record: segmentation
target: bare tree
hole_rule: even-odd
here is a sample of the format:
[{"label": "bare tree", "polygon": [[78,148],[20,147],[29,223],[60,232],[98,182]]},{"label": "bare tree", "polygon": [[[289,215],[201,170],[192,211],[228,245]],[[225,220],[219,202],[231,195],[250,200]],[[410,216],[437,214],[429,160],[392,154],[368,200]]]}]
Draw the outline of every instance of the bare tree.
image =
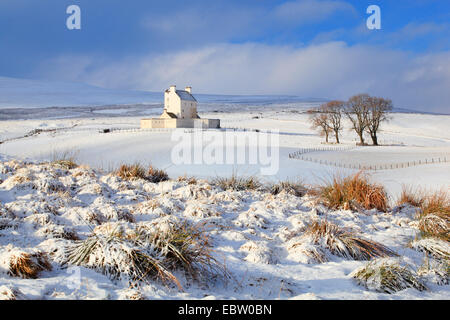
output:
[{"label": "bare tree", "polygon": [[367,126],[367,131],[371,137],[373,144],[377,146],[378,142],[377,133],[379,129],[382,122],[389,120],[388,113],[392,110],[393,106],[391,100],[377,97],[369,97],[368,103],[369,111],[367,121],[368,121]]},{"label": "bare tree", "polygon": [[345,112],[346,115],[352,124],[352,128],[357,134],[359,136],[361,145],[365,145],[364,137],[364,133],[368,125],[369,109],[369,101],[370,97],[366,94],[360,94],[350,98],[346,105]]},{"label": "bare tree", "polygon": [[323,106],[324,110],[328,115],[329,120],[329,124],[331,128],[335,135],[336,143],[338,144],[340,143],[339,134],[342,129],[343,129],[342,118],[342,114],[344,110],[345,104],[346,103],[342,101],[338,101],[334,100],[336,101],[331,101],[327,103]]},{"label": "bare tree", "polygon": [[312,117],[311,119],[312,123],[312,128],[319,131],[321,135],[321,136],[325,136],[326,142],[327,144],[329,141],[329,135],[332,131],[332,129],[329,123],[330,123],[329,115],[321,110],[319,109]]}]

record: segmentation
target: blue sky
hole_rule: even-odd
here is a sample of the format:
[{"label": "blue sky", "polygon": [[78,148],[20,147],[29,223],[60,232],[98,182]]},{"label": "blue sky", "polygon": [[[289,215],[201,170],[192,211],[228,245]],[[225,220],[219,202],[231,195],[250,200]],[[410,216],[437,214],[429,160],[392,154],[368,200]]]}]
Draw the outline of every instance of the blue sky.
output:
[{"label": "blue sky", "polygon": [[[232,94],[283,94],[344,99],[353,94],[363,92],[392,98],[397,106],[450,113],[450,0],[356,0],[352,1],[312,0],[270,1],[266,0],[166,1],[132,0],[1,0],[0,5],[0,76],[85,82],[103,87],[160,91],[172,83],[191,85],[200,92]],[[74,3],[81,7],[82,30],[68,30],[66,26],[66,8]],[[367,30],[366,25],[366,8],[373,4],[381,6],[382,30]]]}]

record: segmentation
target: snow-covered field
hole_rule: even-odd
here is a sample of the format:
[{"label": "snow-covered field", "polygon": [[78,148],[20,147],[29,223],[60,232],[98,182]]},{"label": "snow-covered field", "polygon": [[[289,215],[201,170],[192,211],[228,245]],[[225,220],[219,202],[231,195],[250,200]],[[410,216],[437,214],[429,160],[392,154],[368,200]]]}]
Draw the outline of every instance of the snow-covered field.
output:
[{"label": "snow-covered field", "polygon": [[[346,147],[344,151],[319,151],[306,154],[308,158],[340,164],[340,167],[289,158],[289,154],[306,148],[335,148],[335,145],[323,145],[323,138],[311,129],[308,114],[281,110],[275,105],[270,108],[257,106],[254,111],[200,113],[200,117],[221,119],[222,128],[234,128],[246,134],[242,129],[255,130],[279,130],[279,170],[275,176],[262,176],[262,180],[301,180],[308,184],[315,184],[336,173],[352,173],[356,170],[342,168],[343,165],[369,166],[378,165],[388,166],[388,170],[369,171],[374,180],[383,183],[393,195],[397,195],[401,190],[403,184],[419,185],[427,189],[447,188],[450,180],[450,163],[443,160],[450,161],[450,134],[448,128],[450,116],[400,113],[393,114],[391,122],[384,125],[380,137],[381,147],[355,147],[355,134],[348,130],[344,131],[340,147]],[[204,178],[213,176],[225,176],[235,172],[244,175],[260,175],[259,165],[247,164],[219,165],[189,164],[174,165],[171,158],[171,151],[178,142],[172,140],[173,130],[138,131],[140,117],[122,117],[76,118],[52,120],[12,120],[0,122],[0,140],[5,141],[0,147],[0,153],[23,159],[49,160],[55,152],[70,151],[76,154],[78,162],[106,170],[112,169],[125,162],[129,163],[134,162],[150,163],[165,170],[174,178],[186,174]],[[106,134],[99,131],[108,128],[116,128],[125,129]],[[421,165],[407,167],[407,164],[415,162],[425,163]],[[44,132],[23,137],[37,129]],[[307,104],[300,103],[299,111],[303,111]],[[441,159],[441,163],[427,163],[433,160]],[[396,165],[402,164],[406,167],[397,169]],[[202,146],[210,144],[206,138]],[[224,136],[227,131],[218,131]]]},{"label": "snow-covered field", "polygon": [[[387,261],[398,261],[417,273],[427,259],[424,253],[409,246],[418,234],[417,209],[409,206],[394,207],[386,213],[375,211],[328,210],[309,196],[300,197],[286,193],[275,194],[265,191],[223,191],[210,181],[219,176],[242,175],[257,176],[265,183],[300,180],[306,185],[316,185],[336,174],[352,174],[359,171],[348,167],[384,165],[389,169],[367,171],[372,180],[384,185],[394,203],[404,184],[431,190],[450,190],[450,116],[407,113],[395,113],[380,134],[381,147],[355,147],[355,134],[347,129],[343,132],[341,151],[336,146],[323,144],[323,138],[311,129],[305,109],[318,104],[288,97],[232,97],[205,95],[200,102],[200,118],[220,118],[223,130],[209,130],[201,133],[222,136],[230,132],[236,134],[275,135],[279,142],[279,169],[273,176],[260,175],[260,166],[253,164],[173,164],[171,153],[176,144],[171,130],[138,130],[140,117],[160,113],[159,97],[150,95],[148,100],[143,99],[144,93],[120,94],[121,99],[97,88],[78,88],[90,92],[83,100],[64,101],[54,96],[47,98],[37,82],[28,83],[30,96],[24,98],[19,89],[24,84],[0,77],[0,91],[9,92],[0,103],[0,265],[0,298],[13,297],[28,299],[128,299],[132,298],[169,299],[450,299],[450,285],[437,285],[433,276],[420,276],[428,290],[407,289],[391,294],[376,291],[377,285],[367,288],[358,284],[352,276],[354,271],[367,263],[336,255],[305,241],[304,228],[316,221],[329,221],[366,239],[382,243],[400,256]],[[111,231],[129,235],[143,229],[170,230],[172,225],[183,222],[206,225],[212,245],[214,258],[226,267],[229,277],[217,273],[195,281],[178,269],[174,273],[184,290],[170,284],[147,280],[132,288],[125,279],[115,280],[94,266],[100,262],[93,256],[88,264],[78,267],[67,261],[67,250],[87,237],[108,237]],[[143,180],[125,181],[110,172],[121,164],[135,162],[151,164],[168,172],[171,181],[153,183]],[[23,279],[10,274],[10,262],[22,254],[28,254],[43,265],[37,279]],[[47,161],[64,152],[74,155],[80,167],[72,169],[41,162]],[[290,154],[303,149],[330,149],[305,153],[309,161],[288,158]],[[320,249],[325,261],[320,263],[304,252]],[[196,183],[176,180],[179,176],[197,177]],[[64,85],[60,90],[62,96],[73,95],[73,87],[64,91]],[[105,260],[120,259],[120,254],[116,252]],[[185,129],[182,134],[194,137],[196,133]],[[37,258],[46,256],[50,266]],[[104,134],[103,129],[120,129]],[[98,104],[92,102],[93,96],[98,98]]]}]

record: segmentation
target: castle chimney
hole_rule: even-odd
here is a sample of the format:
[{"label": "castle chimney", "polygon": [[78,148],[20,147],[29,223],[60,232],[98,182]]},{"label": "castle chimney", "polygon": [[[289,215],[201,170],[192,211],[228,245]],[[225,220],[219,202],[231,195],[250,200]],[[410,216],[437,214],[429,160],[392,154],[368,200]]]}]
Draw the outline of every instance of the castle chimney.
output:
[{"label": "castle chimney", "polygon": [[189,92],[187,93],[192,93],[192,87],[190,86],[186,86],[185,91]]},{"label": "castle chimney", "polygon": [[169,91],[171,92],[175,92],[176,90],[176,85],[171,85]]}]

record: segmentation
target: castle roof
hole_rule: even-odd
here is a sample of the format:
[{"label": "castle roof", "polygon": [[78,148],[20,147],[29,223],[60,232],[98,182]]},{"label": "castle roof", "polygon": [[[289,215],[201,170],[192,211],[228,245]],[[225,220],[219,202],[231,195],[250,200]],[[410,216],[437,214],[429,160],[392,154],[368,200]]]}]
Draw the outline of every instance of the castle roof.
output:
[{"label": "castle roof", "polygon": [[183,100],[197,102],[193,95],[188,92],[184,90],[176,90],[177,95]]},{"label": "castle roof", "polygon": [[172,118],[177,118],[177,117],[174,113],[168,112],[166,112],[169,117]]}]

